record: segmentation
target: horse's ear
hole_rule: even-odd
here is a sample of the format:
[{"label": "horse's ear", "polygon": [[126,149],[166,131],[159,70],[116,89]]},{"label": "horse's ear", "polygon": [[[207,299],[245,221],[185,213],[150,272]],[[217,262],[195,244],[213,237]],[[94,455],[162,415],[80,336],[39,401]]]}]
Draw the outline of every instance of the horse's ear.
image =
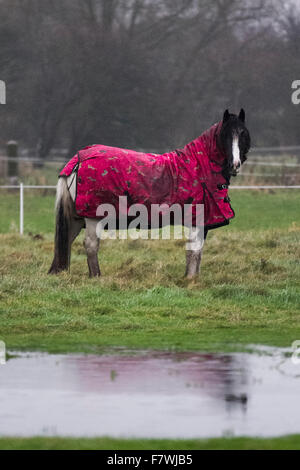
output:
[{"label": "horse's ear", "polygon": [[230,114],[228,110],[229,109],[226,109],[223,116],[223,123],[226,123],[230,118]]},{"label": "horse's ear", "polygon": [[238,117],[240,121],[241,120],[244,124],[245,120],[245,112],[243,108],[241,108],[240,112]]}]

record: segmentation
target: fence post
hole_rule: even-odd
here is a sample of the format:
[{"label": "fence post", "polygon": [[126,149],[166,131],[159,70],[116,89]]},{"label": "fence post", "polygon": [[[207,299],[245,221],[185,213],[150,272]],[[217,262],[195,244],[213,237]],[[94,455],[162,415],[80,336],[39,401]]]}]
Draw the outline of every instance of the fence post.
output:
[{"label": "fence post", "polygon": [[8,142],[7,143],[7,147],[8,167],[8,177],[14,177],[18,176],[18,160],[17,162],[18,154],[18,144],[16,141],[12,140]]},{"label": "fence post", "polygon": [[24,231],[24,188],[23,183],[20,183],[20,235],[23,235]]}]

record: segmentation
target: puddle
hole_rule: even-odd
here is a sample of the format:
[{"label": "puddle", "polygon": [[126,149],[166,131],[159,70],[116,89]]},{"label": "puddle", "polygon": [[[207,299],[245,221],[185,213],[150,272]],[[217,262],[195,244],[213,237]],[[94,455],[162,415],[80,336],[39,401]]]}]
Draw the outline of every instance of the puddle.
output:
[{"label": "puddle", "polygon": [[152,437],[161,438],[197,438],[230,435],[273,436],[300,432],[300,365],[294,365],[283,351],[277,350],[276,354],[250,354],[244,353],[222,354],[166,353],[144,353],[113,355],[51,355],[35,353],[16,355],[0,368],[0,435],[10,436],[15,435],[25,436],[40,435],[131,437],[142,438]]}]

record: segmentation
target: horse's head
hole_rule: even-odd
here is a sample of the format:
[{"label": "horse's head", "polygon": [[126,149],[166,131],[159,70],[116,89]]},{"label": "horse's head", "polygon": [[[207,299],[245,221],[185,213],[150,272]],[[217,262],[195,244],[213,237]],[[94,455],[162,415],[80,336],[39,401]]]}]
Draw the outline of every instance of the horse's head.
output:
[{"label": "horse's head", "polygon": [[227,157],[227,166],[230,176],[236,176],[241,165],[247,158],[247,154],[250,148],[250,135],[248,130],[245,125],[245,111],[241,108],[239,115],[232,114],[227,110],[224,112],[221,130],[219,137],[220,146]]}]

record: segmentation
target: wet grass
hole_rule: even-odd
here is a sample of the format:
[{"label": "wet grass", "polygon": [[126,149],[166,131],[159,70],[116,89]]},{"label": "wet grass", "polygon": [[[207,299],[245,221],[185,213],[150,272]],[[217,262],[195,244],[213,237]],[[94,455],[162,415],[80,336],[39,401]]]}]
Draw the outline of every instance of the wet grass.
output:
[{"label": "wet grass", "polygon": [[[287,346],[300,337],[300,216],[298,191],[286,191],[274,193],[232,191],[233,205],[238,216],[230,226],[210,232],[204,253],[201,276],[190,282],[183,278],[185,259],[184,241],[105,240],[100,251],[100,261],[103,277],[99,279],[88,279],[86,259],[81,240],[76,241],[73,248],[71,271],[55,276],[47,276],[53,249],[53,215],[48,204],[54,197],[34,198],[30,207],[32,218],[25,217],[26,234],[21,239],[17,233],[1,233],[0,238],[0,338],[6,342],[8,349],[35,349],[53,352],[101,352],[103,348],[112,347],[229,351],[239,349],[250,343]],[[0,231],[6,232],[8,220],[0,219]],[[11,204],[3,198],[0,205]],[[4,214],[11,214],[7,205]]]},{"label": "wet grass", "polygon": [[300,435],[292,435],[288,436],[275,438],[250,438],[246,437],[232,438],[218,438],[203,440],[161,440],[147,439],[139,440],[129,439],[95,438],[89,439],[83,438],[77,439],[53,437],[15,438],[0,438],[0,449],[3,450],[120,450],[222,450],[300,450]]}]

